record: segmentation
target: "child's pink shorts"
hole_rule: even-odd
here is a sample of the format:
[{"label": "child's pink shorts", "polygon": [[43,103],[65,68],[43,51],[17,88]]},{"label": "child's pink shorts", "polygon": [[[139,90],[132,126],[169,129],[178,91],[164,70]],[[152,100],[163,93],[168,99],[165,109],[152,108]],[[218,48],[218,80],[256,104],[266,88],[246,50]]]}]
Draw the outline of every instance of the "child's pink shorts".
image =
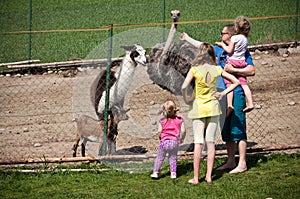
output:
[{"label": "child's pink shorts", "polygon": [[[227,62],[226,63],[230,64],[235,68],[243,68],[247,66],[247,62],[246,64],[245,60],[241,60],[227,59]],[[247,80],[246,77],[242,76],[236,76],[236,77],[239,81],[241,85],[245,85],[247,84]],[[224,80],[224,81],[226,85],[230,85],[231,83],[231,82],[225,79]]]}]

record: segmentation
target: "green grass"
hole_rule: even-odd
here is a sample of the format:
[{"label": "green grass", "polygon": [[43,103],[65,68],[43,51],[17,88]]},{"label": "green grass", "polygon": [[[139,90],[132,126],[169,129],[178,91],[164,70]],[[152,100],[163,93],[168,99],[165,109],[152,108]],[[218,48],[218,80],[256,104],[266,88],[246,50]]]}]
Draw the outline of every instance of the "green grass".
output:
[{"label": "green grass", "polygon": [[[161,179],[153,180],[149,177],[151,170],[141,173],[133,173],[115,170],[92,172],[56,172],[33,174],[27,174],[15,172],[6,169],[0,172],[0,197],[3,198],[173,198],[245,198],[249,199],[266,198],[270,197],[278,199],[285,198],[299,198],[300,194],[300,167],[299,154],[282,155],[278,154],[267,156],[253,155],[247,157],[249,170],[244,173],[234,175],[219,171],[214,171],[213,180],[213,184],[208,184],[203,181],[198,185],[191,185],[186,182],[192,177],[192,162],[185,160],[179,162],[178,167],[179,178],[173,180],[169,178],[168,166],[163,167]],[[222,158],[217,158],[215,162],[215,167],[219,166],[226,160]],[[202,161],[201,179],[204,175],[206,167],[205,162]],[[99,166],[89,166],[83,165],[75,167],[92,168],[96,168]]]},{"label": "green grass", "polygon": [[[111,24],[117,25],[126,24],[141,24],[158,23],[162,22],[163,14],[163,0],[157,0],[150,1],[142,0],[69,0],[55,1],[51,0],[41,1],[32,1],[32,31],[51,30],[63,30],[83,28],[92,28],[105,27]],[[245,0],[238,1],[234,0],[214,0],[208,1],[190,0],[187,2],[180,0],[175,0],[171,1],[166,1],[165,17],[167,22],[171,21],[169,14],[170,10],[175,9],[179,9],[182,14],[180,21],[205,20],[232,19],[239,15],[243,15],[251,17],[291,15],[296,13],[296,0],[290,0],[286,1],[278,0],[253,0],[249,1]],[[43,62],[61,61],[65,61],[72,58],[84,58],[96,47],[107,40],[108,36],[108,30],[100,30],[100,31],[57,33],[40,33],[32,34],[31,41],[31,59],[39,59]],[[2,34],[8,32],[25,31],[29,30],[29,0],[2,0],[0,3],[0,63],[26,60],[29,56],[29,36],[26,34]],[[271,42],[278,41],[290,41],[295,40],[296,24],[296,17],[289,18],[262,20],[256,20],[252,21],[253,27],[250,37],[250,44]],[[223,25],[229,22],[213,22],[211,23],[205,23],[183,24],[179,26],[178,31],[187,33],[196,38],[213,43],[220,39],[219,33]],[[124,27],[112,30],[114,35],[137,27]],[[171,25],[166,25],[167,30]]]}]

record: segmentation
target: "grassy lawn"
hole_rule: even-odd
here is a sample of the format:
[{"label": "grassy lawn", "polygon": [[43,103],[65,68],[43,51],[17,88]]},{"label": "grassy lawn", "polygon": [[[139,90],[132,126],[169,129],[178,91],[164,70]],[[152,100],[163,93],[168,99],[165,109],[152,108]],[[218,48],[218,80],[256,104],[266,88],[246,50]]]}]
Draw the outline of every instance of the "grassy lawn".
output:
[{"label": "grassy lawn", "polygon": [[[213,43],[220,40],[220,31],[225,24],[230,22],[221,22],[215,20],[233,19],[239,15],[244,15],[251,18],[270,16],[277,16],[292,15],[296,14],[296,0],[289,0],[285,1],[279,0],[253,0],[249,1],[245,0],[238,1],[234,0],[212,0],[208,1],[190,0],[187,2],[181,0],[165,1],[165,13],[163,11],[163,0],[157,0],[150,1],[142,0],[88,0],[84,1],[78,0],[63,0],[59,1],[47,0],[42,2],[32,0],[32,31],[57,30],[70,30],[77,29],[106,27],[111,24],[117,25],[132,24],[145,24],[145,28],[150,24],[154,23],[158,24],[162,22],[163,16],[163,12],[167,23],[171,21],[169,12],[174,9],[179,9],[181,13],[180,21],[183,22],[203,20],[214,20],[213,22],[197,23],[189,23],[181,24],[178,28],[178,32],[187,32],[193,37]],[[97,31],[80,31],[40,33],[31,34],[31,59],[39,59],[43,62],[64,61],[74,58],[79,58],[83,59],[94,49],[99,45],[108,39],[108,30],[99,30]],[[27,60],[30,47],[28,34],[5,34],[8,32],[28,31],[30,26],[29,19],[29,0],[2,0],[0,4],[0,63]],[[297,27],[296,17],[283,18],[252,21],[253,27],[250,37],[250,44],[262,43],[278,41],[291,41],[295,40],[295,34]],[[113,30],[114,37],[131,29],[135,29],[138,27],[122,27]],[[149,39],[141,36],[134,41],[141,43]],[[171,25],[166,25],[166,34]],[[161,28],[161,25],[156,25],[155,28]],[[162,39],[153,43],[159,43]],[[120,41],[119,45],[124,44]]]},{"label": "grassy lawn", "polygon": [[[150,177],[151,170],[140,173],[135,173],[115,170],[103,171],[75,172],[68,171],[33,174],[27,174],[10,171],[6,169],[0,172],[0,198],[231,198],[245,198],[249,199],[266,198],[299,198],[300,194],[300,159],[299,161],[300,154],[294,154],[286,155],[274,154],[268,156],[254,155],[248,156],[248,171],[240,174],[229,174],[226,172],[214,171],[213,180],[213,184],[208,184],[202,180],[200,184],[196,185],[191,185],[186,182],[193,176],[192,162],[187,160],[180,161],[178,165],[178,178],[174,180],[170,179],[168,170],[168,166],[163,167],[161,177],[157,180],[152,180]],[[215,168],[224,163],[225,158],[217,158],[215,164]],[[206,161],[202,162],[201,177],[204,177],[204,172],[206,168]],[[99,166],[89,166],[83,165],[76,168],[99,168]]]}]

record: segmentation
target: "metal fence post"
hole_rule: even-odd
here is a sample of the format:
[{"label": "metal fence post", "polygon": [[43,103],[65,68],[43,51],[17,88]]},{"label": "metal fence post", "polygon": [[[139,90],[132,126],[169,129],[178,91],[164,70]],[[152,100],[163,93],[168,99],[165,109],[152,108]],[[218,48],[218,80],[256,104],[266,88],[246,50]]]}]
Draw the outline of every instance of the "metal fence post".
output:
[{"label": "metal fence post", "polygon": [[108,51],[107,65],[106,72],[106,89],[105,104],[104,123],[104,136],[103,143],[101,151],[102,155],[105,155],[106,153],[106,146],[108,126],[108,119],[109,101],[109,94],[110,71],[111,62],[112,54],[112,42],[113,28],[113,24],[112,24],[109,26]]},{"label": "metal fence post", "polygon": [[298,17],[299,11],[299,0],[297,0],[296,3],[296,16],[297,14],[296,19],[296,25],[295,30],[296,28],[295,33],[295,41],[298,42],[298,19],[299,15]]},{"label": "metal fence post", "polygon": [[28,46],[28,60],[31,60],[31,44],[32,40],[31,35],[32,37],[31,33],[32,29],[32,0],[29,0],[29,31]]}]

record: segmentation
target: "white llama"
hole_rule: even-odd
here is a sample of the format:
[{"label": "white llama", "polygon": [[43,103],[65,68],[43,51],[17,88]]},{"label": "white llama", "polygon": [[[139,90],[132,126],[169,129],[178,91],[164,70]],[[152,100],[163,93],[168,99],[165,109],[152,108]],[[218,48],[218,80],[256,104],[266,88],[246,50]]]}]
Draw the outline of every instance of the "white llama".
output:
[{"label": "white llama", "polygon": [[[126,55],[124,58],[120,67],[113,67],[110,69],[109,96],[109,113],[112,121],[117,116],[112,109],[116,107],[121,110],[124,111],[123,107],[125,96],[131,85],[135,70],[138,64],[145,65],[147,64],[146,55],[146,51],[142,46],[135,44],[134,46],[126,47],[122,46],[126,51]],[[96,113],[98,117],[98,119],[103,120],[104,118],[105,107],[106,91],[106,70],[103,70],[97,77],[94,81],[91,87],[90,94],[91,101],[94,107]],[[118,133],[118,123],[114,124],[116,125],[111,125],[109,136],[108,135],[107,140],[110,150],[110,154],[114,154],[116,151],[116,140]],[[118,118],[118,122],[123,119]]]},{"label": "white llama", "polygon": [[[140,64],[145,66],[147,61],[146,60],[146,52],[142,46],[136,44],[130,47],[122,46],[126,51],[126,55],[123,60],[121,66],[116,69],[111,67],[110,76],[110,81],[109,85],[110,89],[109,98],[109,110],[113,105],[118,107],[123,108],[124,98],[131,85],[135,70],[137,65]],[[95,80],[91,88],[91,100],[99,119],[103,118],[103,114],[105,109],[105,103],[106,93],[105,89],[106,87],[106,70],[103,70],[98,76]]]}]

